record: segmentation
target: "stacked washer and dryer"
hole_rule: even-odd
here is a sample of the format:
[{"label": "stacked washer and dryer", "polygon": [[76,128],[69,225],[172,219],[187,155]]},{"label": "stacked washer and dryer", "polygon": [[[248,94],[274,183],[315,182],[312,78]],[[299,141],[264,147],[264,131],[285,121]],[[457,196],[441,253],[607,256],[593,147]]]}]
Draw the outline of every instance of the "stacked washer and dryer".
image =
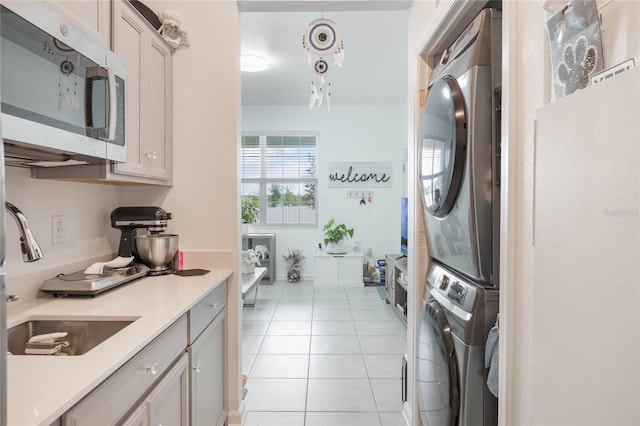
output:
[{"label": "stacked washer and dryer", "polygon": [[485,366],[485,345],[489,330],[495,325],[499,302],[500,117],[501,65],[501,13],[494,9],[484,9],[443,54],[432,75],[422,121],[419,158],[419,179],[424,207],[430,262],[426,278],[424,302],[418,323],[416,381],[420,417],[424,426],[497,425],[497,400],[487,387],[488,370]]}]

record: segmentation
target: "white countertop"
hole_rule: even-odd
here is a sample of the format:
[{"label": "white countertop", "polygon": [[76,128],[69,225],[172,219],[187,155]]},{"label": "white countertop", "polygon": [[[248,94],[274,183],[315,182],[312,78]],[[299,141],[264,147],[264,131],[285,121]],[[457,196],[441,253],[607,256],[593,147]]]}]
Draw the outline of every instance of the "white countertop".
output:
[{"label": "white countertop", "polygon": [[7,316],[8,328],[31,319],[71,316],[75,319],[120,316],[140,318],[85,354],[77,356],[7,356],[7,387],[8,425],[48,425],[64,413],[192,307],[210,291],[222,283],[232,274],[232,270],[213,270],[206,275],[186,277],[171,275],[142,278],[93,298],[39,298],[9,310]]}]

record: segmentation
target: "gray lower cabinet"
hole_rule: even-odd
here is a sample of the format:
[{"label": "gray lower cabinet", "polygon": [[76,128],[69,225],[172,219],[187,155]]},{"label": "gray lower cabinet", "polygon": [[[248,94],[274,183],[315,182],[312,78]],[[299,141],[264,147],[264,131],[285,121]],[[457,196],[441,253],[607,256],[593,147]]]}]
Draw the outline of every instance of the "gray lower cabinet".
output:
[{"label": "gray lower cabinet", "polygon": [[225,424],[227,416],[226,385],[225,373],[226,369],[226,316],[227,284],[226,282],[209,293],[197,304],[190,310],[190,334],[188,350],[190,361],[190,419],[192,425],[205,425],[216,426]]},{"label": "gray lower cabinet", "polygon": [[226,419],[225,374],[225,356],[224,351],[226,310],[221,313],[215,319],[189,348],[191,372],[191,412],[193,425],[224,425]]},{"label": "gray lower cabinet", "polygon": [[146,398],[122,424],[126,426],[176,425],[184,426],[188,426],[188,414],[189,390],[188,383],[189,379],[188,374],[188,355],[184,354],[176,364]]},{"label": "gray lower cabinet", "polygon": [[184,315],[66,413],[62,417],[62,421],[52,425],[77,426],[120,424],[131,426],[172,425],[223,426],[227,420],[226,375],[227,326],[226,321],[227,281],[208,293]]},{"label": "gray lower cabinet", "polygon": [[147,398],[161,381],[166,372],[170,371],[178,358],[184,355],[187,342],[187,315],[184,315],[101,384],[65,414],[62,419],[65,426],[74,426],[112,424],[120,423],[137,405],[141,398]]}]

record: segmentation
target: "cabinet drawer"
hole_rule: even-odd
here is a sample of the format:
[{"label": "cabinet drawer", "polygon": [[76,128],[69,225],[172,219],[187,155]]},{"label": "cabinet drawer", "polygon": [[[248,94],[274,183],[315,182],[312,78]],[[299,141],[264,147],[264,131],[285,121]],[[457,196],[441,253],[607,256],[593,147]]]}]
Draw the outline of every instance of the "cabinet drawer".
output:
[{"label": "cabinet drawer", "polygon": [[187,317],[184,315],[154,340],[68,412],[63,416],[63,422],[66,426],[104,424],[116,424],[152,386],[174,362],[179,355],[185,351],[187,340]]},{"label": "cabinet drawer", "polygon": [[227,296],[227,281],[217,287],[209,293],[189,311],[189,344],[193,343],[206,327],[222,310],[226,306]]}]

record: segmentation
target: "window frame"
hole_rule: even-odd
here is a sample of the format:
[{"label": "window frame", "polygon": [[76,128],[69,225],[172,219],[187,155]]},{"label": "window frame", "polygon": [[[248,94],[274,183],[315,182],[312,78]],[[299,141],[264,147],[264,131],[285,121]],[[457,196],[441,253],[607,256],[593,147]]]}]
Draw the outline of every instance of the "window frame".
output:
[{"label": "window frame", "polygon": [[[268,228],[318,228],[318,207],[319,203],[318,190],[318,149],[320,136],[318,132],[290,132],[243,132],[241,136],[240,145],[240,157],[239,161],[242,162],[242,141],[244,137],[258,137],[260,150],[260,177],[244,178],[242,167],[240,167],[240,171],[241,199],[242,197],[242,184],[256,184],[259,188],[259,215],[258,222],[251,224],[254,226]],[[267,177],[266,162],[267,137],[315,137],[315,149],[316,177],[282,178],[271,178]],[[266,209],[268,205],[268,190],[269,186],[275,184],[281,185],[292,184],[315,184],[316,188],[314,215],[314,223],[267,223],[266,218],[267,214]]]}]

